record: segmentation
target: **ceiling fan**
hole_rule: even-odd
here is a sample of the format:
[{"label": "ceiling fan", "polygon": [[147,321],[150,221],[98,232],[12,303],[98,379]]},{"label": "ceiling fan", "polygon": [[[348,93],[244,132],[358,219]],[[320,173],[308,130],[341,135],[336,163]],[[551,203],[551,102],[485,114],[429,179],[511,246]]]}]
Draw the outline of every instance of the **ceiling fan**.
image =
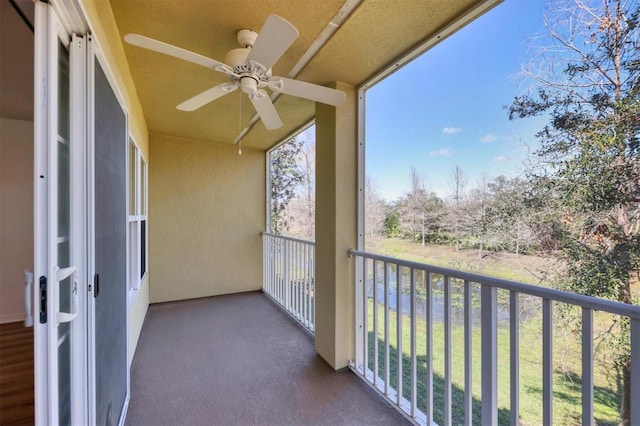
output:
[{"label": "ceiling fan", "polygon": [[219,84],[179,104],[177,108],[184,111],[193,111],[239,88],[247,95],[267,129],[276,129],[283,125],[268,93],[263,88],[268,88],[272,91],[307,99],[335,106],[342,104],[346,97],[344,92],[310,83],[284,77],[273,76],[271,72],[272,67],[298,36],[298,31],[294,26],[282,17],[272,14],[266,20],[260,34],[248,29],[238,30],[237,39],[241,47],[228,52],[223,63],[201,55],[160,41],[136,34],[127,34],[124,38],[127,43],[198,64],[225,74],[230,79],[229,83]]}]

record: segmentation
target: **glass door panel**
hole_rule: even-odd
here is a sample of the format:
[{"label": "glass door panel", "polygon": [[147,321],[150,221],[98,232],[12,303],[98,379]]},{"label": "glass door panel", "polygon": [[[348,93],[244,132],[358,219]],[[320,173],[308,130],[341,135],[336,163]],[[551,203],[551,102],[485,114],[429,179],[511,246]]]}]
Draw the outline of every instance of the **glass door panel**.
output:
[{"label": "glass door panel", "polygon": [[[70,227],[71,223],[70,206],[71,185],[70,172],[70,137],[69,68],[69,51],[63,43],[59,41],[58,46],[58,123],[57,146],[58,216],[57,242],[58,268],[62,269],[70,267],[71,247]],[[72,332],[71,322],[61,322],[58,327],[57,339],[58,363],[58,416],[59,425],[71,425],[71,346]],[[72,277],[71,275],[58,282],[59,307],[57,312],[72,313]]]}]

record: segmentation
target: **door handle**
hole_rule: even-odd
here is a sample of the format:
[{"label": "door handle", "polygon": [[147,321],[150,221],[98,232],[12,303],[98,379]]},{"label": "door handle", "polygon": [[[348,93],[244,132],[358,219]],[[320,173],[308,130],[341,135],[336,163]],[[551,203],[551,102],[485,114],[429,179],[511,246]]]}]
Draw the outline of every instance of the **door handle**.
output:
[{"label": "door handle", "polygon": [[71,288],[71,312],[58,312],[56,318],[58,324],[73,321],[77,317],[78,311],[78,278],[77,267],[68,267],[63,269],[58,268],[56,272],[56,279],[58,283],[69,277],[72,277]]},{"label": "door handle", "polygon": [[32,327],[33,325],[32,301],[33,272],[26,270],[24,272],[24,282],[25,286],[24,290],[25,302],[25,313],[26,317],[24,321],[24,327]]},{"label": "door handle", "polygon": [[39,300],[40,304],[39,319],[39,323],[43,324],[47,323],[47,280],[46,276],[41,276],[39,279]]}]

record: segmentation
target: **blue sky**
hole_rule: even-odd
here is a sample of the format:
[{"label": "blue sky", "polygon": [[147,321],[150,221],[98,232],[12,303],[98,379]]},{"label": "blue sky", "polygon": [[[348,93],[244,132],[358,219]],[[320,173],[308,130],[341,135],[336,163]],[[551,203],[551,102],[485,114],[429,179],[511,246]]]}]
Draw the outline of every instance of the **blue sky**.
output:
[{"label": "blue sky", "polygon": [[377,185],[381,196],[388,200],[396,199],[408,190],[410,169],[413,165],[424,177],[427,188],[444,197],[449,193],[449,173],[457,165],[461,167],[468,180],[467,189],[473,188],[483,175],[490,178],[500,175],[514,176],[522,174],[524,160],[531,149],[535,150],[535,134],[544,124],[544,118],[509,120],[504,106],[510,104],[513,98],[526,90],[528,82],[516,77],[529,56],[530,37],[543,33],[542,17],[545,0],[507,0],[370,89],[366,92],[366,173]]}]

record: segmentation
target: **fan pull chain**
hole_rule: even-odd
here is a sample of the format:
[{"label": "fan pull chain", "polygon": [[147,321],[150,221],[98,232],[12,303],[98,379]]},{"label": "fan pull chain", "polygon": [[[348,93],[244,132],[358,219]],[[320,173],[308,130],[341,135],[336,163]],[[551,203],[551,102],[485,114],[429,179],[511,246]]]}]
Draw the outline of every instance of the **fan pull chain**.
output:
[{"label": "fan pull chain", "polygon": [[[241,91],[237,91],[239,92],[239,111],[238,118],[239,116],[238,124],[239,134],[241,134],[242,130],[242,95]],[[238,155],[242,155],[242,135],[238,143]]]}]

